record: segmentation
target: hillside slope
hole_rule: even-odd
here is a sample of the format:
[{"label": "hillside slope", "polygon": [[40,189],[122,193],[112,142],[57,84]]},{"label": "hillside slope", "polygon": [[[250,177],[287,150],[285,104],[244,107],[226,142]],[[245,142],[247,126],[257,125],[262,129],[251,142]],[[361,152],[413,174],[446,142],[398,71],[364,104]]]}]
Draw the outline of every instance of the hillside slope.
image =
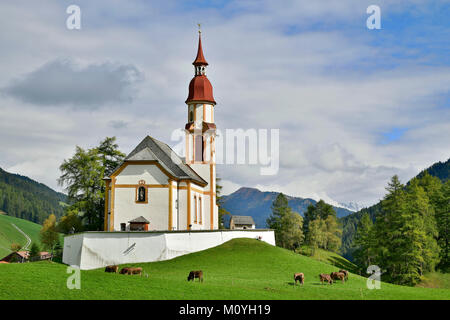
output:
[{"label": "hillside slope", "polygon": [[15,174],[8,173],[0,168],[0,210],[6,212],[9,216],[16,217],[37,223],[41,223],[52,213],[59,217],[63,214],[63,208],[62,203],[67,201],[66,195],[57,192],[46,186],[27,177]]},{"label": "hillside slope", "polygon": [[[339,282],[332,285],[323,285],[319,282],[318,273],[329,273],[339,269],[328,264],[252,239],[234,239],[220,246],[199,252],[182,256],[171,260],[151,263],[135,264],[143,267],[145,272],[149,277],[130,276],[106,273],[101,269],[81,272],[81,290],[70,290],[66,288],[67,279],[66,266],[54,263],[44,262],[21,264],[0,265],[0,283],[8,283],[9,289],[0,291],[0,299],[205,299],[321,299],[448,299],[450,290],[406,287],[382,283],[381,290],[370,290],[366,288],[366,279],[353,274],[349,274],[349,281],[344,284]],[[204,271],[204,283],[187,282],[188,271],[200,269]],[[304,272],[306,278],[304,287],[294,285],[293,276],[294,272]]]},{"label": "hillside slope", "polygon": [[[257,190],[259,189],[243,187],[229,195],[222,197],[223,207],[232,214],[239,215],[245,215],[252,216],[256,224],[257,229],[266,227],[266,220],[271,213],[271,205],[278,195],[280,193],[274,192],[264,192]],[[303,215],[309,205],[315,205],[316,201],[312,199],[305,199],[298,197],[286,196],[289,202],[290,207],[295,211]],[[353,212],[346,209],[338,207],[334,207],[338,217],[342,217],[350,214]],[[227,218],[225,225],[228,225],[229,217],[225,217]]]},{"label": "hillside slope", "polygon": [[23,234],[14,227],[13,224],[17,226],[21,230],[30,237],[32,242],[40,243],[39,236],[41,225],[36,224],[32,222],[2,214],[0,217],[0,259],[7,255],[11,252],[10,248],[12,243],[18,243],[22,245],[25,245],[27,241]]}]

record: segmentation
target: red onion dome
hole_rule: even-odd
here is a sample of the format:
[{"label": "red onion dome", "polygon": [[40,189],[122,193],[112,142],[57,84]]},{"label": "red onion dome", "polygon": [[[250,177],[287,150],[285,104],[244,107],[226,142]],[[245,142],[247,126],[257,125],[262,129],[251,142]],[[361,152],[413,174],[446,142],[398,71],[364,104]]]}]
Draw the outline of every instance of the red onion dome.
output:
[{"label": "red onion dome", "polygon": [[213,96],[213,88],[211,84],[206,75],[196,75],[191,81],[189,85],[189,94],[186,103],[195,101],[202,102],[207,102],[211,103],[215,105],[216,103]]}]

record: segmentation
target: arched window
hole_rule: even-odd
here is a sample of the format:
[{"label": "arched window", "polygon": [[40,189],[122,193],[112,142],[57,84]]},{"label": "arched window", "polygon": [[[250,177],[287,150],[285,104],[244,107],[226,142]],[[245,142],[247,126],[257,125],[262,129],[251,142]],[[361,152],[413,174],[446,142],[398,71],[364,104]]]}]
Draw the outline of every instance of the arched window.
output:
[{"label": "arched window", "polygon": [[145,202],[146,200],[146,188],[144,186],[140,186],[138,189],[138,197],[137,201],[140,202]]},{"label": "arched window", "polygon": [[192,110],[189,112],[189,121],[188,119],[189,122],[193,122],[194,118],[194,114]]},{"label": "arched window", "polygon": [[136,188],[136,195],[135,199],[136,203],[139,203],[144,204],[148,203],[148,189],[146,185],[144,180],[140,180],[137,187]]}]

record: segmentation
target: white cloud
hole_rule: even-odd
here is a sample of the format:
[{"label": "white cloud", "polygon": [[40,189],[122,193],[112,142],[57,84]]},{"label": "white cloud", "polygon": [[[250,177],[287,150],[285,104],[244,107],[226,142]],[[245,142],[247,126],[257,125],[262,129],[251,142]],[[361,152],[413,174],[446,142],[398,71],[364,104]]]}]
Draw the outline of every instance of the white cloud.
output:
[{"label": "white cloud", "polygon": [[[40,77],[38,81],[22,82],[19,98],[41,104],[37,106],[4,96],[0,96],[0,166],[31,176],[57,189],[58,165],[73,153],[75,146],[91,147],[107,136],[116,135],[121,149],[128,153],[148,134],[169,143],[172,130],[185,125],[187,88],[193,74],[192,61],[195,57],[197,37],[194,24],[202,17],[205,56],[210,64],[208,76],[214,87],[217,102],[215,118],[218,128],[280,128],[280,170],[277,176],[260,176],[258,166],[218,166],[218,173],[223,178],[224,194],[243,186],[257,186],[264,190],[282,191],[290,195],[371,204],[383,196],[386,183],[393,174],[399,174],[404,182],[432,163],[449,158],[450,110],[445,105],[450,85],[450,66],[437,66],[433,56],[408,54],[412,49],[402,44],[389,29],[375,35],[365,30],[366,8],[371,1],[329,1],[322,1],[262,1],[231,1],[219,9],[209,8],[192,10],[180,9],[181,3],[168,1],[158,3],[115,1],[79,2],[82,12],[82,30],[73,33],[65,28],[65,6],[51,1],[34,5],[25,1],[27,10],[15,3],[1,3],[0,9],[4,14],[0,27],[11,32],[0,32],[0,41],[4,44],[0,53],[0,87],[8,87],[13,79],[26,75],[35,75],[46,62],[68,57],[81,65],[76,68],[63,68],[71,77],[82,69],[88,84],[69,99],[59,83]],[[123,72],[100,88],[93,84],[99,75],[115,73],[108,61],[116,61],[147,76],[142,82],[121,83]],[[429,9],[425,1],[379,1],[383,18],[409,10],[424,15]],[[379,143],[382,134],[396,127],[408,128],[400,139],[384,145]],[[53,105],[73,103],[79,99],[94,107],[69,109]],[[28,94],[35,84],[45,88],[47,100]],[[119,89],[126,87],[138,91],[138,95]],[[103,72],[86,72],[95,66]],[[390,46],[380,45],[385,39]],[[52,85],[58,90],[46,90]],[[444,105],[437,97],[444,97]]]}]

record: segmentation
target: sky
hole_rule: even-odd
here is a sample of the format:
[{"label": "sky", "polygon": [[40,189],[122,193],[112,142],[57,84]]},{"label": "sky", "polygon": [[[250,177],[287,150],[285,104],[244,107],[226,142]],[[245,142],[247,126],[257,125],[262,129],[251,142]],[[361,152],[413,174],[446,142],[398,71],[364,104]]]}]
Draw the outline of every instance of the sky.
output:
[{"label": "sky", "polygon": [[[387,183],[395,173],[405,182],[436,161],[446,161],[450,154],[450,1],[390,0],[255,1],[251,0],[175,1],[100,0],[94,1],[19,1],[0,2],[0,71],[0,167],[10,172],[28,176],[59,191],[65,190],[57,182],[60,164],[73,155],[76,146],[87,148],[94,147],[107,136],[115,136],[121,150],[127,154],[148,134],[173,146],[171,133],[186,124],[188,84],[195,72],[192,65],[197,49],[197,23],[201,23],[204,54],[209,64],[207,74],[214,88],[216,122],[218,129],[279,129],[280,161],[278,174],[262,176],[258,165],[218,165],[217,171],[227,194],[243,186],[340,203],[354,202],[364,206],[374,204],[384,196]],[[81,30],[68,30],[66,8],[73,3],[81,8]],[[377,4],[381,10],[381,30],[368,30],[366,8]]]}]

